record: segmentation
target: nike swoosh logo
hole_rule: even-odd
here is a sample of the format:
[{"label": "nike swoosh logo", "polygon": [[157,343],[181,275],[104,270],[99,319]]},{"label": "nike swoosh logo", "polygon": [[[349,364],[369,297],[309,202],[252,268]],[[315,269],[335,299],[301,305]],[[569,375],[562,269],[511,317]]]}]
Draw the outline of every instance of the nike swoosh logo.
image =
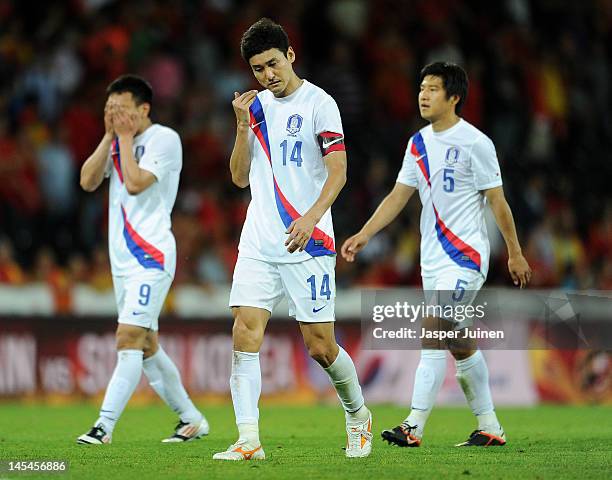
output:
[{"label": "nike swoosh logo", "polygon": [[325,149],[329,148],[332,145],[342,140],[343,140],[344,137],[339,137],[327,143],[324,141],[323,140],[322,147]]},{"label": "nike swoosh logo", "polygon": [[253,129],[262,123],[266,122],[264,121],[266,120],[264,120],[260,121],[261,122],[254,124],[256,123],[251,124],[251,126],[249,126]]},{"label": "nike swoosh logo", "polygon": [[314,306],[312,310],[313,313],[317,313],[323,309],[327,306],[327,304],[317,309]]},{"label": "nike swoosh logo", "polygon": [[146,312],[139,312],[133,311],[132,314],[135,315],[141,315],[145,313]]}]

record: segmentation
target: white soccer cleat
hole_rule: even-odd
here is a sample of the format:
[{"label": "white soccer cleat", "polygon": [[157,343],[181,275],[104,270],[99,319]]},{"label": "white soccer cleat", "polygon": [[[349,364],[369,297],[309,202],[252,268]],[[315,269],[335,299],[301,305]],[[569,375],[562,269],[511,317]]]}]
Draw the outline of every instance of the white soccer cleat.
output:
[{"label": "white soccer cleat", "polygon": [[368,411],[368,419],[362,423],[355,423],[347,421],[346,425],[347,437],[347,445],[345,453],[346,457],[353,458],[366,457],[370,455],[372,447],[372,417],[371,412]]},{"label": "white soccer cleat", "polygon": [[201,421],[201,422],[193,424],[187,423],[181,421],[176,425],[174,435],[162,440],[162,443],[177,443],[186,442],[198,439],[209,434],[209,424],[204,416]]},{"label": "white soccer cleat", "polygon": [[107,434],[102,424],[92,427],[90,431],[82,435],[77,438],[77,444],[88,445],[109,444],[113,441],[111,435]]},{"label": "white soccer cleat", "polygon": [[226,451],[217,453],[213,455],[213,459],[218,460],[236,461],[255,460],[265,460],[265,454],[261,445],[257,446],[250,445],[244,441],[239,441],[234,444],[230,445]]}]

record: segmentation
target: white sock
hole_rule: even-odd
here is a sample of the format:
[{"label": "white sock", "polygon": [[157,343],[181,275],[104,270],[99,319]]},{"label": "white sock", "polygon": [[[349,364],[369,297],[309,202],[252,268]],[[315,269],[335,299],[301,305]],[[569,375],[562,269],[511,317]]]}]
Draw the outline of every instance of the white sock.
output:
[{"label": "white sock", "polygon": [[114,427],[140,380],[142,372],[143,362],[143,351],[139,350],[122,350],[117,353],[118,360],[107,388],[100,412],[100,416],[94,425],[102,423],[107,433],[112,434]]},{"label": "white sock", "polygon": [[456,376],[471,409],[478,419],[478,428],[487,432],[495,434],[501,433],[501,427],[495,413],[489,385],[489,377],[487,365],[481,351],[477,350],[473,355],[466,359],[456,361]]},{"label": "white sock", "polygon": [[170,406],[172,410],[178,414],[182,422],[194,424],[199,424],[203,417],[201,413],[195,406],[189,397],[181,381],[180,374],[175,364],[162,348],[160,345],[156,353],[143,361],[143,368],[150,385],[157,394]]},{"label": "white sock", "polygon": [[232,373],[230,379],[230,386],[232,398],[239,434],[239,441],[245,441],[250,444],[259,445],[258,424],[259,413],[258,406],[258,402],[261,392],[261,372],[259,358],[259,353],[233,351]]},{"label": "white sock", "polygon": [[339,346],[339,352],[333,363],[328,367],[324,369],[329,376],[332,383],[336,390],[337,394],[349,420],[364,421],[368,418],[368,412],[367,408],[362,408],[364,405],[364,400],[359,382],[354,364],[351,358],[345,350]]},{"label": "white sock", "polygon": [[423,349],[421,352],[421,358],[415,374],[414,386],[410,413],[403,423],[417,428],[415,434],[420,439],[423,435],[424,427],[433,408],[438,393],[445,378],[446,372],[446,350]]}]

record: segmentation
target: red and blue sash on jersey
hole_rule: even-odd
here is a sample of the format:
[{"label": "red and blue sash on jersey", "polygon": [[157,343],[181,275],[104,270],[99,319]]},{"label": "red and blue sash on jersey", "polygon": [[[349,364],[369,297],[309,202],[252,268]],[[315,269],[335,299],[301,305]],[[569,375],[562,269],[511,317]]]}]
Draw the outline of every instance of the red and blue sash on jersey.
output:
[{"label": "red and blue sash on jersey", "polygon": [[[267,129],[263,107],[257,96],[250,108],[250,125],[253,132],[256,136],[272,168],[271,153]],[[313,257],[329,255],[335,255],[336,253],[333,239],[316,226],[304,249],[307,252]],[[273,185],[277,209],[284,225],[287,229],[291,223],[302,216],[291,204],[285,197],[278,184],[272,169]]]},{"label": "red and blue sash on jersey", "polygon": [[121,209],[124,225],[123,233],[128,249],[132,254],[144,268],[150,268],[164,270],[164,254],[159,250],[141,237],[135,230],[128,220],[125,209],[121,205]]},{"label": "red and blue sash on jersey", "polygon": [[[121,205],[121,211],[124,225],[123,234],[128,249],[131,253],[144,268],[151,268],[164,270],[164,253],[143,239],[135,230],[128,220],[125,209]],[[111,154],[115,168],[117,172],[120,182],[123,183],[123,177],[121,169],[121,163],[119,145],[118,139],[116,137],[112,144]]]},{"label": "red and blue sash on jersey", "polygon": [[[481,272],[481,256],[475,249],[463,241],[450,230],[441,219],[433,202],[433,195],[432,198],[432,204],[436,220],[435,226],[438,239],[443,249],[453,261],[462,267]],[[416,162],[431,190],[430,173],[428,158],[426,149],[422,135],[419,132],[413,136],[412,141],[411,153],[417,160]]]},{"label": "red and blue sash on jersey", "polygon": [[116,137],[112,143],[111,150],[111,154],[114,166],[117,172],[120,182],[124,184],[123,177],[121,167],[120,153],[120,149],[118,137]]}]

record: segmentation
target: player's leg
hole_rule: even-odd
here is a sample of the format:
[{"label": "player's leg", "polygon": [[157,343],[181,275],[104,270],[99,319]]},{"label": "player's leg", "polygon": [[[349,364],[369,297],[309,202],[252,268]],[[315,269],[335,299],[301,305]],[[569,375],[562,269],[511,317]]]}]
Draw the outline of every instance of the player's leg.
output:
[{"label": "player's leg", "polygon": [[232,368],[230,380],[230,387],[239,436],[238,440],[225,451],[216,453],[212,459],[237,461],[256,459],[264,459],[265,455],[260,442],[258,422],[259,416],[258,403],[261,392],[261,374],[259,358],[259,352],[267,323],[274,307],[279,301],[283,293],[277,266],[267,262],[247,258],[239,257],[234,273],[232,288],[230,295],[230,305],[234,319],[232,334],[233,339]]},{"label": "player's leg", "polygon": [[172,282],[172,277],[165,272],[157,270],[152,270],[139,275],[139,281],[136,286],[138,290],[131,296],[138,299],[131,308],[132,314],[137,313],[150,319],[150,328],[145,339],[143,369],[150,385],[160,396],[180,417],[173,435],[162,441],[179,442],[192,440],[207,434],[209,430],[208,422],[192,403],[182,384],[179,372],[174,363],[158,343],[159,317]]},{"label": "player's leg", "polygon": [[294,264],[286,264],[279,266],[282,281],[288,300],[291,315],[299,321],[305,344],[311,357],[323,367],[336,391],[344,409],[348,438],[346,454],[350,457],[360,457],[369,455],[371,448],[371,414],[365,405],[355,367],[352,360],[345,350],[337,344],[334,332],[335,308],[335,256],[314,257],[306,261]]},{"label": "player's leg", "polygon": [[163,442],[178,443],[197,439],[209,433],[209,426],[205,417],[195,406],[191,400],[182,383],[179,371],[175,364],[159,344],[157,331],[150,331],[147,335],[144,351],[143,369],[151,387],[164,401],[171,409],[179,415],[179,421],[172,436],[162,440]]},{"label": "player's leg", "polygon": [[[119,323],[116,334],[117,348],[129,344],[128,338],[130,334],[140,340],[141,348],[129,349],[127,353],[119,352],[116,366],[106,391],[105,400],[98,419],[90,431],[76,438],[78,444],[97,444],[110,443],[112,439],[112,431],[117,420],[118,416],[115,408],[104,408],[107,400],[112,403],[115,399],[119,399],[127,395],[128,400],[135,386],[131,388],[134,382],[138,383],[142,369],[143,353],[142,348],[146,335],[146,329]],[[123,314],[126,305],[126,295],[127,281],[126,277],[113,276],[113,283],[119,317]],[[110,418],[104,419],[104,414]]]},{"label": "player's leg", "polygon": [[[481,351],[477,349],[477,343],[475,339],[465,338],[460,333],[457,339],[448,339],[448,347],[456,361],[456,377],[466,397],[468,403],[478,422],[478,427],[465,442],[461,443],[457,446],[494,446],[506,444],[505,435],[496,415],[489,385],[489,377],[487,365]],[[441,278],[437,287],[439,291],[452,292],[449,300],[462,305],[471,305],[474,301],[484,282],[484,277],[478,272],[466,271],[462,269],[458,271],[450,271]],[[460,325],[454,324],[454,330],[461,330]]]},{"label": "player's leg", "polygon": [[300,327],[309,355],[323,367],[335,389],[345,414],[347,437],[346,457],[364,457],[369,455],[371,451],[372,429],[372,416],[365,404],[355,367],[351,358],[345,350],[335,342],[334,322],[320,323],[312,323],[300,322]]},{"label": "player's leg", "polygon": [[141,378],[143,367],[143,358],[149,333],[158,329],[158,317],[172,279],[166,273],[155,270],[124,277],[113,277],[113,281],[119,315],[118,320],[117,339],[118,361],[108,386],[100,413],[100,417],[88,434],[79,437],[79,443],[107,443],[110,439],[116,423]]},{"label": "player's leg", "polygon": [[267,323],[270,317],[270,311],[260,308],[244,306],[232,308],[234,323],[232,331],[233,345],[232,371],[230,381],[230,386],[235,413],[237,426],[239,433],[239,439],[255,446],[260,445],[258,425],[259,414],[258,403],[261,392],[261,374],[259,352]]},{"label": "player's leg", "polygon": [[[421,357],[415,373],[413,392],[410,413],[401,424],[391,429],[385,430],[381,433],[383,439],[390,443],[403,447],[416,447],[420,446],[426,423],[434,406],[437,395],[445,379],[447,362],[446,345],[430,338],[422,338],[422,344]],[[423,322],[422,327],[425,331],[432,332],[445,328],[440,319],[433,317],[426,317]]]},{"label": "player's leg", "polygon": [[232,307],[234,322],[232,333],[233,339],[232,368],[230,380],[230,387],[239,437],[235,443],[229,446],[226,451],[217,453],[212,458],[218,460],[231,460],[235,461],[257,459],[264,459],[265,455],[260,442],[258,421],[259,417],[258,403],[261,392],[261,373],[259,357],[259,352],[266,326],[270,316],[270,311],[261,308],[251,307]]},{"label": "player's leg", "polygon": [[[457,378],[471,409],[478,421],[478,427],[465,442],[460,443],[459,446],[483,446],[504,445],[506,442],[503,430],[497,419],[489,386],[489,372],[483,355],[477,348],[476,339],[464,338],[460,333],[457,338],[448,339],[447,343],[448,347],[455,359]],[[480,273],[464,269],[448,270],[438,277],[435,290],[445,298],[440,302],[446,305],[463,306],[472,305],[484,283],[484,278]],[[453,322],[453,330],[457,331],[462,330],[462,324],[455,319],[448,319]],[[448,322],[444,324],[448,329]]]},{"label": "player's leg", "polygon": [[456,377],[465,395],[467,401],[478,422],[477,428],[466,441],[456,446],[501,446],[506,444],[504,431],[498,420],[495,411],[489,384],[489,374],[485,359],[482,353],[477,347],[476,339],[457,339],[449,343],[449,348],[455,359],[456,369]]},{"label": "player's leg", "polygon": [[[416,370],[415,375],[411,405],[411,411],[401,424],[388,430],[384,430],[381,434],[382,438],[390,443],[403,447],[416,447],[420,446],[426,423],[433,408],[438,393],[444,381],[446,374],[446,344],[431,338],[424,337],[421,341],[422,350],[420,360]],[[423,276],[422,281],[427,304],[431,303],[430,293],[436,291],[437,278]],[[426,331],[430,332],[437,331],[445,327],[438,318],[430,316],[424,319],[421,327]]]},{"label": "player's leg", "polygon": [[[300,329],[310,356],[323,367],[336,391],[339,399],[345,411],[350,418],[355,419],[361,418],[358,413],[368,411],[362,407],[366,407],[354,364],[351,358],[345,350],[336,343],[333,323],[310,323],[300,322]],[[368,418],[363,414],[362,419]]]},{"label": "player's leg", "polygon": [[140,326],[121,324],[117,327],[116,337],[118,354],[115,368],[107,388],[98,419],[90,431],[78,437],[77,443],[84,444],[95,444],[110,443],[115,426],[129,399],[133,393],[141,378],[143,362],[143,351],[147,330]]}]

